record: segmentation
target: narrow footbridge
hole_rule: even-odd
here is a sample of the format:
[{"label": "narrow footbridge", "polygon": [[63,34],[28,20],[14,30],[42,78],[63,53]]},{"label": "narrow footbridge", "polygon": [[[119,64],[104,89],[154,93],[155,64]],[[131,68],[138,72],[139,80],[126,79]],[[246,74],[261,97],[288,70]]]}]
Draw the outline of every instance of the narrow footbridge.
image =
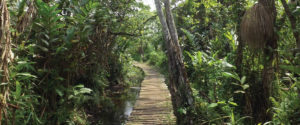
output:
[{"label": "narrow footbridge", "polygon": [[164,78],[161,74],[156,71],[151,67],[146,64],[142,63],[135,63],[135,65],[143,69],[146,75],[144,81],[142,82],[140,94],[139,98],[137,101],[127,123],[127,125],[174,125],[176,120],[174,114],[173,116],[173,111],[172,107],[170,94],[166,85],[164,82]]}]

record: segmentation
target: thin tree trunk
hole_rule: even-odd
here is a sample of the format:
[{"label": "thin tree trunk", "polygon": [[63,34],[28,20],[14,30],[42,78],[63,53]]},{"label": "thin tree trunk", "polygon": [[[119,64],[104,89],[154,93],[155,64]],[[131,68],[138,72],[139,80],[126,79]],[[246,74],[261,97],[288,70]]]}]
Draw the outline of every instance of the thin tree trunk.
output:
[{"label": "thin tree trunk", "polygon": [[[237,40],[239,44],[238,43],[237,52],[237,57],[235,61],[235,62],[237,69],[238,70],[236,70],[239,76],[242,77],[242,73],[243,69],[242,71],[243,66],[242,68],[243,56],[243,52],[244,44],[242,40],[241,34],[241,30],[240,26],[244,12],[246,10],[242,9],[239,9],[237,13],[240,18],[237,19],[237,36],[238,36]],[[238,4],[236,5],[234,6],[241,6]],[[242,1],[237,1],[240,2]]]},{"label": "thin tree trunk", "polygon": [[[242,64],[243,60],[243,52],[244,44],[241,40],[241,39],[240,35],[238,35],[238,44],[239,42],[237,49],[237,57],[235,61],[236,67],[237,67],[236,71],[241,78],[243,74],[242,73],[243,70],[242,69],[243,67],[242,66],[243,62]],[[240,34],[240,30],[238,30],[238,34],[239,34]]]},{"label": "thin tree trunk", "polygon": [[[172,102],[174,110],[174,114],[176,115],[177,119],[177,124],[181,125],[186,124],[193,124],[194,120],[194,116],[192,112],[194,109],[194,102],[191,89],[188,80],[186,70],[183,63],[181,51],[178,40],[178,37],[173,17],[171,11],[170,6],[170,2],[169,0],[165,0],[164,2],[166,11],[166,19],[165,17],[162,10],[160,3],[160,0],[155,0],[157,11],[162,27],[167,49],[168,64],[169,74],[169,87],[172,99]],[[178,112],[179,108],[180,109],[186,110],[186,113]]]},{"label": "thin tree trunk", "polygon": [[170,2],[169,0],[164,0],[165,9],[166,13],[166,20],[168,25],[169,31],[170,34],[174,44],[176,45],[174,46],[178,46],[180,50],[177,31],[174,20],[173,15],[171,11]]},{"label": "thin tree trunk", "polygon": [[[0,55],[1,53],[0,62],[0,70],[2,71],[1,76],[2,74],[1,83],[8,83],[9,81],[9,74],[8,65],[10,61],[9,61],[11,58],[11,48],[10,31],[10,19],[9,12],[7,8],[7,5],[5,0],[0,0]],[[2,114],[3,112],[5,119],[6,117],[6,124],[8,124],[7,113],[7,99],[9,95],[9,89],[8,85],[3,85],[5,86],[1,86],[0,91],[1,95],[0,100],[0,125],[1,125],[3,115]]]},{"label": "thin tree trunk", "polygon": [[288,5],[285,0],[281,0],[281,2],[283,5],[285,12],[286,13],[291,24],[291,29],[292,27],[293,34],[296,40],[297,48],[300,49],[300,38],[299,31],[297,29],[297,21],[296,17],[292,14],[288,6]]},{"label": "thin tree trunk", "polygon": [[[241,33],[241,24],[242,18],[245,12],[245,8],[244,8],[243,4],[239,4],[243,1],[241,0],[236,2],[240,2],[235,4],[236,9],[238,8],[242,8],[244,9],[239,9],[237,10],[238,18],[236,19],[237,23],[237,37],[238,45],[236,53],[237,55],[235,62],[236,70],[237,74],[242,78],[245,74],[243,74],[243,58],[244,56],[243,51],[245,44],[242,40]],[[250,101],[250,93],[247,91],[244,96],[237,96],[239,95],[234,96],[235,100],[240,104],[239,107],[240,108],[245,112],[245,115],[250,115],[252,109]],[[250,110],[250,114],[249,112]]]}]

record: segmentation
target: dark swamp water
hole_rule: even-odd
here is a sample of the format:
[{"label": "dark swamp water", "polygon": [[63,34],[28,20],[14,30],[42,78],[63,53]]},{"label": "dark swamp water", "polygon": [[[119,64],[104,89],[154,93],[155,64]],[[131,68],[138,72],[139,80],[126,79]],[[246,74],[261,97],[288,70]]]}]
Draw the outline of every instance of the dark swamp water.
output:
[{"label": "dark swamp water", "polygon": [[110,108],[106,109],[105,111],[101,113],[100,119],[101,119],[103,125],[124,125],[128,119],[133,109],[135,103],[139,96],[140,89],[140,85],[139,85],[135,87],[130,87],[125,89],[122,93],[116,94],[112,94],[114,95],[110,97],[111,99],[111,101]]}]

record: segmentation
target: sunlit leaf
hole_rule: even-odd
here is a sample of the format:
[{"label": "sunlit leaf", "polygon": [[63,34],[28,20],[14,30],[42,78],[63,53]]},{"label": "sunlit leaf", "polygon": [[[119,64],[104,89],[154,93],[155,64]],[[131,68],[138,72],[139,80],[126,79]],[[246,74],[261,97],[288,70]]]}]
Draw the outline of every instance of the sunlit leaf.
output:
[{"label": "sunlit leaf", "polygon": [[210,108],[213,108],[218,106],[218,103],[211,103],[211,105],[210,103],[208,107]]},{"label": "sunlit leaf", "polygon": [[226,77],[233,78],[239,81],[240,81],[240,80],[239,76],[233,74],[228,72],[223,72],[222,75]]},{"label": "sunlit leaf", "polygon": [[186,114],[187,112],[186,113],[186,109],[182,108],[179,108],[178,111],[180,114]]},{"label": "sunlit leaf", "polygon": [[233,92],[238,94],[239,93],[240,93],[244,94],[245,92],[246,91],[238,90],[236,91]]},{"label": "sunlit leaf", "polygon": [[221,101],[217,102],[217,104],[226,104],[226,102],[224,101]]},{"label": "sunlit leaf", "polygon": [[37,77],[29,73],[17,73],[17,76],[24,76],[33,78],[37,78]]},{"label": "sunlit leaf", "polygon": [[0,86],[4,86],[9,84],[8,83],[1,83]]},{"label": "sunlit leaf", "polygon": [[243,85],[242,86],[244,90],[245,90],[249,88],[249,85],[247,84]]},{"label": "sunlit leaf", "polygon": [[234,102],[230,102],[230,100],[228,103],[234,106],[238,106],[238,104]]},{"label": "sunlit leaf", "polygon": [[240,82],[242,83],[240,84],[244,84],[246,80],[246,76],[243,76]]},{"label": "sunlit leaf", "polygon": [[81,88],[80,91],[80,93],[84,94],[88,94],[92,92],[92,90],[88,88]]}]

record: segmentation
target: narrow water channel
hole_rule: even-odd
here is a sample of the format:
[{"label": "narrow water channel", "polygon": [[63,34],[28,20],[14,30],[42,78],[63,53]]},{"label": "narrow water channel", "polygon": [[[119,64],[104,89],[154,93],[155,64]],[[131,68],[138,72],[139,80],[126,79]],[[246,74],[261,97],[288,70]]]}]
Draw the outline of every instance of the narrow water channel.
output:
[{"label": "narrow water channel", "polygon": [[116,96],[111,97],[113,103],[112,108],[106,111],[105,114],[101,114],[103,115],[101,119],[104,125],[124,125],[126,121],[129,117],[131,113],[133,110],[134,105],[139,96],[140,88],[140,84],[135,86],[127,88],[128,89],[124,90],[124,93],[115,95]]}]

